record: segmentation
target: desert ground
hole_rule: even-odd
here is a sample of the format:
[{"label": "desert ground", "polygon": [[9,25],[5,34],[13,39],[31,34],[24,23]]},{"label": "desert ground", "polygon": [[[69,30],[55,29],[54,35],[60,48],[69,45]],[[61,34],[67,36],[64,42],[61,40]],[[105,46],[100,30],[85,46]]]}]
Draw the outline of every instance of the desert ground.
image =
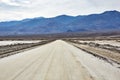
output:
[{"label": "desert ground", "polygon": [[33,41],[34,40],[29,41],[31,40],[27,41],[27,40],[20,41],[22,40],[5,40],[7,41],[4,40],[2,41],[0,41],[0,46],[9,45],[19,44],[26,43],[33,43],[42,42],[39,40],[35,40]]},{"label": "desert ground", "polygon": [[[49,43],[44,44],[36,46],[24,51],[24,50],[16,54],[12,55],[5,56],[5,57],[0,59],[0,80],[120,80],[120,46],[120,42],[115,40],[96,40],[98,41],[93,40],[89,41],[85,40],[72,40],[66,39],[68,40],[59,40],[49,41]],[[38,41],[33,42],[32,40],[32,43],[39,43],[39,41]],[[27,43],[29,42],[30,44],[29,40]]]}]

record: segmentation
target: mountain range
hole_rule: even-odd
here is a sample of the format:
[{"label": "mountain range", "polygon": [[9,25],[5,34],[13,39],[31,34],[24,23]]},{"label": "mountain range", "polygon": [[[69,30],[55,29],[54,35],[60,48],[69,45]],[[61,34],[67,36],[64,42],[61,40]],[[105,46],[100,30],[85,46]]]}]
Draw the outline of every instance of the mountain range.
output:
[{"label": "mountain range", "polygon": [[39,18],[26,19],[18,21],[1,22],[0,23],[0,35],[19,35],[42,34],[60,33],[73,32],[94,32],[107,31],[111,30],[109,31],[115,30],[120,31],[120,12],[115,10],[113,11],[106,11],[100,14],[83,15],[75,16],[62,15],[50,18],[38,17]]}]

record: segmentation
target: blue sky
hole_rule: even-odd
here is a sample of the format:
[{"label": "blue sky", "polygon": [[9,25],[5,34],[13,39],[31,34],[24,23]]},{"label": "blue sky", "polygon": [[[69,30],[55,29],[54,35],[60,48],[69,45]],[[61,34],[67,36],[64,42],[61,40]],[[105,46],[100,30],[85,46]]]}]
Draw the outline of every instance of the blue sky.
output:
[{"label": "blue sky", "polygon": [[18,20],[19,20],[27,18],[42,17],[42,16],[45,17],[53,17],[55,16],[64,14],[76,16],[77,15],[86,15],[96,13],[100,13],[106,11],[112,10],[116,10],[120,11],[120,0],[0,0],[0,21]]}]

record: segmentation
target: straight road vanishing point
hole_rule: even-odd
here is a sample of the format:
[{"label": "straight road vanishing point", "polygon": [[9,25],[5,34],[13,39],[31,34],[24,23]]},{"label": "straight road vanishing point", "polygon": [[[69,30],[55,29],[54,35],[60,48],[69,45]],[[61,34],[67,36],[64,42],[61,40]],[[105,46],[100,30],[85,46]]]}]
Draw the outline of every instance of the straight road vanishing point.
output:
[{"label": "straight road vanishing point", "polygon": [[115,67],[108,63],[103,60],[93,56],[90,54],[79,49],[68,43],[61,40],[58,40],[51,43],[46,44],[44,45],[28,51],[22,52],[18,54],[7,57],[0,60],[0,80],[120,80],[120,69]]}]

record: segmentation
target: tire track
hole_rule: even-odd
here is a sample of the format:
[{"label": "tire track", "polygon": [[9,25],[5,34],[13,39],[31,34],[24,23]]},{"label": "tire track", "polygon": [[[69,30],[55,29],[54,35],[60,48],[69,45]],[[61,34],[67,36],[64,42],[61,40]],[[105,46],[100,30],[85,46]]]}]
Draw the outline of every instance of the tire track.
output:
[{"label": "tire track", "polygon": [[[33,73],[34,73],[32,77],[31,75],[31,79],[30,77],[29,80],[34,80],[35,75],[39,70],[40,66],[41,68],[43,64],[44,66],[45,62],[50,61],[53,59],[54,50],[56,50],[56,48],[54,48],[50,51],[51,52],[47,54],[49,54],[38,67]],[[51,58],[52,58],[52,59],[51,60]],[[49,65],[50,65],[50,64],[49,63]],[[46,71],[46,73],[47,73],[47,72]]]},{"label": "tire track", "polygon": [[47,77],[52,65],[53,59],[54,61],[55,53],[55,52],[58,47],[56,47],[55,51],[53,52],[54,56],[53,54],[51,61],[50,59],[50,63],[45,76],[44,79],[44,80],[48,80],[48,77]]},{"label": "tire track", "polygon": [[[65,55],[64,57],[65,53],[64,51],[62,56],[61,54],[62,64],[62,65],[64,72],[64,76],[65,80],[70,80],[69,77],[68,73],[69,74],[67,71],[67,69],[65,63],[66,65],[65,61],[66,63],[65,59]],[[64,47],[62,44],[62,49],[64,50],[63,46]],[[62,78],[61,80],[63,80]]]},{"label": "tire track", "polygon": [[46,54],[41,54],[43,55],[39,55],[41,56],[39,57],[26,66],[25,68],[20,71],[14,76],[10,79],[7,80],[16,80],[16,78],[20,76],[22,74],[32,66],[42,57],[44,57],[42,56]]},{"label": "tire track", "polygon": [[56,44],[58,45],[54,53],[54,55],[50,65],[49,64],[49,68],[46,75],[44,80],[70,80],[66,78],[68,78],[66,75],[66,71],[64,74],[64,69],[66,68],[63,68],[63,51],[61,51],[62,49],[61,44]]}]

